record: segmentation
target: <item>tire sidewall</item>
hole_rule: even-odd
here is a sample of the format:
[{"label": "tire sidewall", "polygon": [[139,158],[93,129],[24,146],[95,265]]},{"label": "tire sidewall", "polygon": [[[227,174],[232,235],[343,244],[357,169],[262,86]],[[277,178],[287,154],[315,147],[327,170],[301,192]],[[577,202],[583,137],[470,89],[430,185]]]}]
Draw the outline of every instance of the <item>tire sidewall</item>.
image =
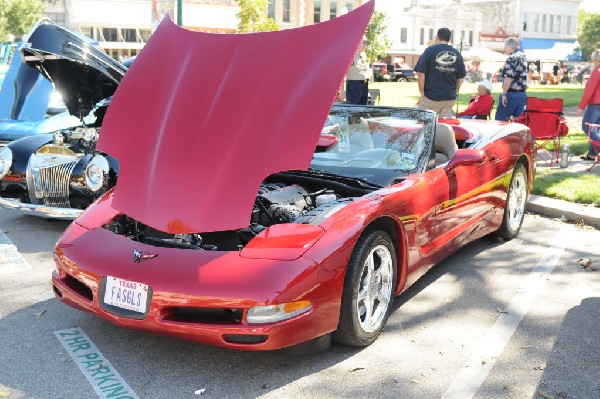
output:
[{"label": "tire sidewall", "polygon": [[[342,304],[351,307],[345,310],[351,312],[352,327],[355,337],[364,345],[370,345],[380,335],[386,323],[390,313],[397,283],[397,260],[395,248],[389,235],[382,231],[372,231],[364,236],[364,240],[351,257],[348,268],[346,279],[351,278],[352,283],[350,303]],[[363,270],[363,266],[372,249],[380,245],[385,246],[388,250],[392,259],[392,290],[390,296],[390,302],[387,307],[385,315],[379,327],[375,330],[371,332],[364,331],[360,324],[356,305],[358,298],[361,277]]]}]

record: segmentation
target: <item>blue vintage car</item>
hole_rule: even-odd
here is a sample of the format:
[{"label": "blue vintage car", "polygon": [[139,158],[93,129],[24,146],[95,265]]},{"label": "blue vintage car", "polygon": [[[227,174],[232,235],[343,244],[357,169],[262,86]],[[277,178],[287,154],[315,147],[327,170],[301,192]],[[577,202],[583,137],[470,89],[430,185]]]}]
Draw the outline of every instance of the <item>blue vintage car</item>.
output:
[{"label": "blue vintage car", "polygon": [[[48,25],[58,26],[45,19],[37,23],[31,30],[26,42],[8,42],[0,43],[0,148],[13,141],[23,137],[50,132],[82,125],[80,118],[69,113],[62,99],[61,93],[55,89],[50,81],[42,75],[38,69],[23,62],[21,49],[41,49],[48,44],[48,38],[42,35]],[[63,32],[67,32],[73,37],[78,37],[79,41],[90,43],[92,39],[86,38],[61,28]]]},{"label": "blue vintage car", "polygon": [[[0,206],[48,217],[72,219],[96,198],[115,184],[119,166],[114,158],[96,153],[95,148],[101,123],[111,98],[127,69],[126,65],[116,61],[80,37],[49,21],[45,21],[38,25],[30,37],[31,46],[24,46],[21,50],[22,66],[18,73],[26,74],[30,71],[39,75],[60,92],[67,111],[31,124],[35,134],[10,142],[0,150]],[[23,110],[32,98],[19,95],[21,88],[16,84],[14,94],[16,101],[14,106]],[[26,133],[27,122],[14,123],[22,133]],[[39,84],[37,76],[27,82],[34,87]],[[41,128],[48,129],[40,133]]]}]

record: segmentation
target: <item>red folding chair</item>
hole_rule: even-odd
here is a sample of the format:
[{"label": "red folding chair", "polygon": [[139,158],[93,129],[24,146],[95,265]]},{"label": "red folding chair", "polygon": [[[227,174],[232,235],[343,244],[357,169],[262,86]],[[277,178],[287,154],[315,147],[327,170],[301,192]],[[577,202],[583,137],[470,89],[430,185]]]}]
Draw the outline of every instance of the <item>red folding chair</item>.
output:
[{"label": "red folding chair", "polygon": [[600,140],[596,140],[592,139],[591,135],[592,131],[596,131],[600,130],[600,126],[599,124],[595,124],[587,123],[588,122],[584,123],[589,127],[586,133],[587,133],[588,139],[590,145],[596,153],[596,158],[595,162],[591,167],[586,170],[589,171],[599,163],[600,163]]},{"label": "red folding chair", "polygon": [[[537,148],[548,155],[549,160],[545,160],[540,156],[550,167],[553,162],[559,162],[560,146],[560,139],[568,134],[568,127],[563,116],[563,99],[559,98],[549,99],[542,99],[534,97],[528,97],[526,108],[522,115],[514,119],[514,121],[527,125],[535,139]],[[552,154],[546,147],[551,141],[553,144]]]}]

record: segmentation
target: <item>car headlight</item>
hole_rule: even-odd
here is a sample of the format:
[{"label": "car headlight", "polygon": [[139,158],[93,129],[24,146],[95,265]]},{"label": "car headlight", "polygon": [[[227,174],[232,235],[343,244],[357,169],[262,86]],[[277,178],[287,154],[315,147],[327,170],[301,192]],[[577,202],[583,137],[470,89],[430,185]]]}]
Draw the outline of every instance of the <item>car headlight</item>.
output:
[{"label": "car headlight", "polygon": [[312,309],[312,303],[309,301],[298,301],[276,305],[258,306],[249,309],[247,315],[247,322],[251,324],[260,324],[278,322],[292,318],[307,312]]},{"label": "car headlight", "polygon": [[7,174],[11,167],[13,160],[13,156],[12,151],[10,148],[6,147],[0,151],[0,178],[4,177]]},{"label": "car headlight", "polygon": [[104,156],[100,155],[95,155],[85,169],[85,175],[86,185],[93,191],[97,191],[104,185],[105,179],[108,174],[109,170],[109,165],[107,160]]}]

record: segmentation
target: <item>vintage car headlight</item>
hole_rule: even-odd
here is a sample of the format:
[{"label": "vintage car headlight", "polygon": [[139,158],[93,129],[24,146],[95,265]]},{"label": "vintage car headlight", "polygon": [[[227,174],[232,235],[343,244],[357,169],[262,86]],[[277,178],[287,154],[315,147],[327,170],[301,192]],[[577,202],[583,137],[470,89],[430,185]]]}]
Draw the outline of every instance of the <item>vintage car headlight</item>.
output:
[{"label": "vintage car headlight", "polygon": [[8,172],[10,169],[12,164],[13,158],[12,150],[10,148],[6,147],[0,151],[0,178],[4,177]]},{"label": "vintage car headlight", "polygon": [[312,303],[309,301],[298,301],[278,305],[258,306],[249,309],[247,315],[247,322],[253,324],[262,324],[283,321],[297,316],[307,312],[312,309]]},{"label": "vintage car headlight", "polygon": [[92,191],[96,191],[102,187],[104,183],[105,178],[109,171],[109,165],[107,160],[104,156],[100,155],[95,155],[85,169],[85,176],[86,184]]}]

